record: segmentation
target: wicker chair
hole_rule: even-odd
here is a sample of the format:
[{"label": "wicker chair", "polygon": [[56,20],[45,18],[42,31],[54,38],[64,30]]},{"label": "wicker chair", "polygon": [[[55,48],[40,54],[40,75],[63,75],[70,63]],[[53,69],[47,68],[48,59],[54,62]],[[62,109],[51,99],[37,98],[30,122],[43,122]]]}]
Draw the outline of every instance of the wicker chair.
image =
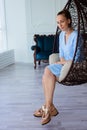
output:
[{"label": "wicker chair", "polygon": [[[72,18],[72,22],[73,28],[77,29],[78,31],[78,36],[77,40],[75,53],[74,55],[72,64],[67,75],[63,80],[64,81],[61,81],[62,84],[67,85],[75,85],[85,83],[87,82],[87,0],[68,0],[67,4],[65,5],[64,9],[68,9],[70,11]],[[84,41],[84,50],[83,48],[85,58],[83,62],[74,62],[75,60],[77,50],[78,46],[78,39],[80,34],[82,34]],[[53,52],[54,53],[56,53],[57,44],[56,43],[57,36],[60,31],[57,27],[57,29],[54,43]]]}]

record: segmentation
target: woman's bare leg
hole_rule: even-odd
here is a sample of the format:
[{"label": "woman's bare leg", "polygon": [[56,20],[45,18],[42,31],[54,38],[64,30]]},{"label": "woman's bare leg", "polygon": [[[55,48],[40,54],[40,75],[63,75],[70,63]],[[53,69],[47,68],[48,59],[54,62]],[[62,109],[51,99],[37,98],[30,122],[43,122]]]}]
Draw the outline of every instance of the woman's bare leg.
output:
[{"label": "woman's bare leg", "polygon": [[55,88],[56,78],[47,67],[46,67],[44,71],[43,77],[42,80],[43,88],[44,90],[45,102],[46,107],[49,108],[53,103],[53,97]]},{"label": "woman's bare leg", "polygon": [[50,70],[46,67],[44,71],[43,78],[42,76],[42,81],[44,92],[45,100],[45,104],[46,105],[42,106],[42,108],[36,111],[35,110],[34,116],[41,117],[42,117],[41,122],[42,125],[46,124],[51,120],[51,116],[55,116],[59,113],[58,112],[54,105],[53,104],[53,99],[55,87],[56,80],[56,76],[53,75]]}]

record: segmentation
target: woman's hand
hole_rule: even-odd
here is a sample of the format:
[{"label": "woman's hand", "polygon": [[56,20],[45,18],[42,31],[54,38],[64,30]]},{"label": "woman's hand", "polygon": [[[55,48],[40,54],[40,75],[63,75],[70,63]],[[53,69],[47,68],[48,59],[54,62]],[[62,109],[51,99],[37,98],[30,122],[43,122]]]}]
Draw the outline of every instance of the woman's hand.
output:
[{"label": "woman's hand", "polygon": [[62,64],[62,65],[66,63],[66,61],[58,61],[54,63],[57,64]]},{"label": "woman's hand", "polygon": [[66,62],[73,61],[71,60],[66,60],[62,59],[59,61],[55,62],[55,64],[62,64],[63,66]]},{"label": "woman's hand", "polygon": [[64,58],[60,58],[60,61],[55,62],[55,64],[62,64],[62,65],[66,63],[66,60]]}]

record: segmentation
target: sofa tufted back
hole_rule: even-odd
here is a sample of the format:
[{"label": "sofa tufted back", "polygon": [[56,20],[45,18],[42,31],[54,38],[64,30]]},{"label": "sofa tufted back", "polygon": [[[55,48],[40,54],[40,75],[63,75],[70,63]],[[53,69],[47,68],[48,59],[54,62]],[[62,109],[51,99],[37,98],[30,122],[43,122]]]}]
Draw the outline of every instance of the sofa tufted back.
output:
[{"label": "sofa tufted back", "polygon": [[34,34],[34,40],[39,48],[40,48],[40,51],[45,52],[49,52],[47,51],[52,52],[53,48],[54,39],[54,35],[40,35],[36,34],[35,36]]}]

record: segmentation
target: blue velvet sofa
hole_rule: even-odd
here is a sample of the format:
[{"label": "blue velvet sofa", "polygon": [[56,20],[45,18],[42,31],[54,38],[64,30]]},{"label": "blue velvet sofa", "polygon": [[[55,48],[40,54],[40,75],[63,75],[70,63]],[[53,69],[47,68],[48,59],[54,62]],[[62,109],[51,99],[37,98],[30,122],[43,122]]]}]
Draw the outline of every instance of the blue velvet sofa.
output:
[{"label": "blue velvet sofa", "polygon": [[34,67],[36,70],[36,65],[38,61],[38,65],[40,65],[41,61],[46,62],[48,62],[49,56],[50,55],[52,54],[53,50],[54,39],[55,35],[43,35],[35,34],[34,36],[34,40],[36,44],[36,45],[31,46],[31,49],[35,52],[33,53],[34,61]]}]

